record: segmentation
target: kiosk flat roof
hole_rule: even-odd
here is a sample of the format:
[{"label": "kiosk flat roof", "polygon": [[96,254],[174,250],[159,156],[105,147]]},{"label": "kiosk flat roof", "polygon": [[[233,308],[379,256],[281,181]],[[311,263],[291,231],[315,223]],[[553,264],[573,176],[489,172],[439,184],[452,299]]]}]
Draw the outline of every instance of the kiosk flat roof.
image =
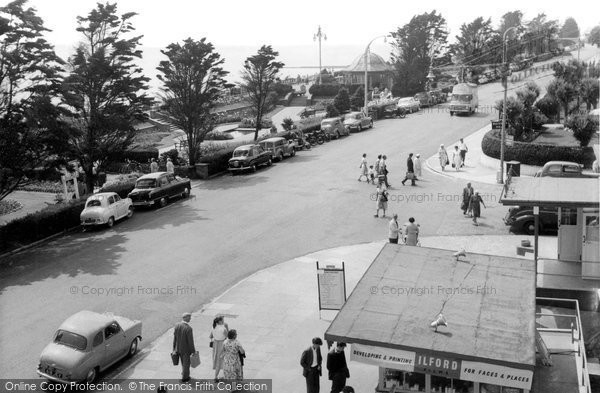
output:
[{"label": "kiosk flat roof", "polygon": [[566,178],[544,177],[530,177],[532,178],[513,177],[507,188],[507,192],[503,192],[500,202],[505,205],[526,206],[583,207],[598,207],[600,202],[599,195],[600,180],[597,178]]},{"label": "kiosk flat roof", "polygon": [[[533,370],[535,363],[535,274],[533,262],[528,260],[469,253],[458,262],[453,256],[454,251],[387,244],[363,276],[325,334],[328,340],[384,347],[496,364]],[[449,327],[440,326],[437,333],[429,326],[442,309]]]}]

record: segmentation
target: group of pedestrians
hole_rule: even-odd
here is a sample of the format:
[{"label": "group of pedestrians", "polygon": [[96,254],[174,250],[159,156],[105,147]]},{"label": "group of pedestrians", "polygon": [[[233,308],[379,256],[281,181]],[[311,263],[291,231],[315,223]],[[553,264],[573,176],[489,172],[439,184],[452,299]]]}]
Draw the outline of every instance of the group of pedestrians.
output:
[{"label": "group of pedestrians", "polygon": [[[224,379],[240,381],[243,380],[243,363],[246,355],[243,347],[237,339],[237,331],[228,327],[224,320],[224,316],[217,316],[213,321],[213,327],[209,336],[210,340],[209,345],[212,349],[212,360],[215,382],[219,380],[220,371],[223,370]],[[174,330],[173,349],[172,355],[176,355],[180,361],[182,369],[182,382],[186,382],[190,381],[190,357],[197,352],[194,343],[193,330],[189,323],[191,319],[191,313],[184,313],[181,322],[177,323]]]},{"label": "group of pedestrians", "polygon": [[451,165],[457,172],[461,168],[465,166],[466,154],[468,152],[468,148],[462,137],[461,137],[459,144],[455,145],[452,152],[452,156],[450,157],[444,145],[445,144],[441,144],[438,152],[438,156],[441,169],[444,171],[446,166]]},{"label": "group of pedestrians", "polygon": [[420,225],[415,223],[415,219],[412,217],[409,218],[408,222],[403,225],[403,228],[400,228],[398,221],[398,215],[395,213],[389,223],[389,232],[388,234],[389,242],[393,244],[398,244],[401,238],[404,244],[412,246],[416,246],[420,245],[419,240],[419,235]]},{"label": "group of pedestrians", "polygon": [[481,205],[486,208],[482,198],[479,193],[474,190],[470,182],[466,186],[463,190],[461,209],[463,211],[463,215],[467,216],[472,217],[474,225],[478,226],[479,224],[477,220],[481,215]]},{"label": "group of pedestrians", "polygon": [[[328,379],[332,381],[331,389],[331,393],[354,393],[354,389],[350,386],[346,386],[346,381],[350,376],[344,351],[347,345],[341,341],[331,347],[327,355],[326,366],[328,373]],[[306,382],[307,393],[320,393],[320,378],[322,375],[322,358],[320,346],[324,343],[319,337],[312,338],[312,345],[304,351],[301,356],[300,362]]]}]

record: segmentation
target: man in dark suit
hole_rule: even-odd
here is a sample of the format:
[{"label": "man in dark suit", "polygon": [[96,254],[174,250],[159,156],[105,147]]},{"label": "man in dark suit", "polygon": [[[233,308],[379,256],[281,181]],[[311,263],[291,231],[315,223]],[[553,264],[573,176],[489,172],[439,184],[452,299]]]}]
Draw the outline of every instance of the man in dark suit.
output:
[{"label": "man in dark suit", "polygon": [[411,186],[415,186],[415,177],[414,170],[413,153],[410,153],[408,158],[407,161],[407,172],[405,177],[403,181],[402,182],[403,186],[405,184],[406,180],[411,180]]},{"label": "man in dark suit", "polygon": [[178,353],[180,357],[182,369],[182,382],[186,382],[190,380],[190,356],[196,351],[195,349],[193,335],[193,330],[189,323],[191,319],[191,313],[184,313],[182,317],[182,321],[176,324],[174,331],[173,351]]},{"label": "man in dark suit", "polygon": [[303,369],[303,375],[306,379],[307,393],[319,393],[320,389],[320,377],[322,374],[321,364],[322,366],[322,357],[320,347],[323,343],[319,337],[312,338],[312,344],[310,347],[303,351],[300,362]]},{"label": "man in dark suit", "polygon": [[346,379],[350,377],[346,361],[344,350],[346,343],[338,342],[335,348],[327,354],[327,367],[329,374],[329,378],[332,382],[331,393],[340,393],[344,388],[346,384]]}]

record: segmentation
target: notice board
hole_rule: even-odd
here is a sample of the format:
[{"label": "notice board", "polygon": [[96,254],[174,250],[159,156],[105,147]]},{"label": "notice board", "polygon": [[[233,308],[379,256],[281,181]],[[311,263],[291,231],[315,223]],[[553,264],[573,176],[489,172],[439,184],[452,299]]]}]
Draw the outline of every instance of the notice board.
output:
[{"label": "notice board", "polygon": [[319,267],[319,264],[317,260],[317,274],[319,298],[319,310],[340,310],[346,300],[345,273],[345,269],[343,261],[341,268],[328,265],[325,267]]}]

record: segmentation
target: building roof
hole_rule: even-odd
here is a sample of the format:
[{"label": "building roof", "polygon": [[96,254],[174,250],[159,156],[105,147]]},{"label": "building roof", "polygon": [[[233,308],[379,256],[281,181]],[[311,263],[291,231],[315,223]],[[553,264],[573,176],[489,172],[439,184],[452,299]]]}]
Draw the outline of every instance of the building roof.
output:
[{"label": "building roof", "polygon": [[517,177],[513,177],[503,193],[500,202],[504,205],[511,206],[536,206],[559,207],[588,207],[599,208],[599,178],[534,177],[530,178]]},{"label": "building roof", "polygon": [[[472,361],[529,370],[533,370],[535,363],[535,272],[533,262],[528,260],[469,253],[458,262],[453,256],[453,251],[387,244],[364,275],[325,334],[325,339],[414,352],[467,361]],[[440,327],[437,333],[429,326],[442,309],[448,325]]]},{"label": "building roof", "polygon": [[[389,64],[380,56],[376,54],[371,52],[368,57],[369,58],[368,65],[368,72],[390,72],[394,70],[393,66]],[[364,73],[365,69],[364,54],[360,54],[352,63],[352,64],[340,71],[342,72],[360,72]]]}]

